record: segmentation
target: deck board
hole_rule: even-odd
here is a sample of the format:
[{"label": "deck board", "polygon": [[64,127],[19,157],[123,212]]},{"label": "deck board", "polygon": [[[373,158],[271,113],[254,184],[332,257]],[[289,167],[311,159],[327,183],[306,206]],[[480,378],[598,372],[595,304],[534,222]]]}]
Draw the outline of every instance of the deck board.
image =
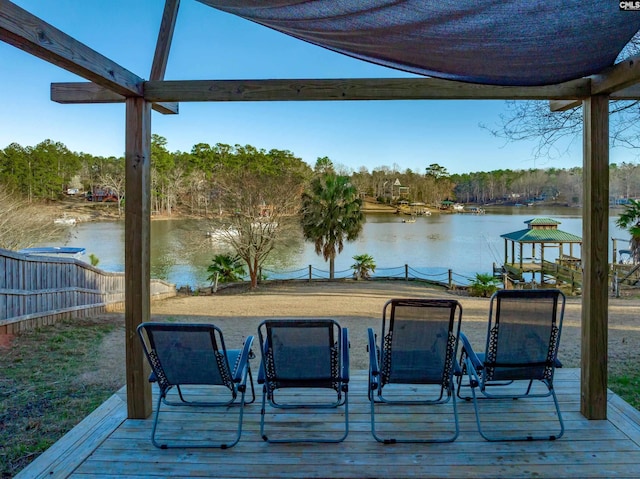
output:
[{"label": "deck board", "polygon": [[[353,372],[350,387],[350,432],[346,440],[338,444],[267,444],[259,437],[260,399],[245,408],[242,438],[238,445],[228,450],[195,448],[162,450],[155,448],[150,441],[151,420],[125,420],[126,408],[122,390],[16,477],[125,478],[159,477],[274,478],[361,478],[365,477],[448,478],[576,478],[637,478],[640,461],[640,413],[612,393],[609,398],[609,421],[588,421],[579,412],[579,370],[563,369],[557,372],[556,387],[565,423],[566,434],[558,441],[514,442],[487,443],[478,435],[472,402],[458,401],[461,436],[454,442],[442,444],[379,444],[372,437],[370,431],[370,408],[366,395],[366,371]],[[168,433],[196,440],[235,428],[237,408],[179,408],[168,409],[161,424]],[[537,400],[485,401],[483,407],[489,412],[486,428],[498,428],[507,425],[519,431],[545,425],[553,416],[549,403]],[[452,425],[450,405],[403,408],[408,414],[397,414],[382,405],[378,417],[386,428],[418,434],[422,431],[444,431]],[[343,423],[342,411],[298,410],[275,414],[267,410],[271,431],[303,429],[314,436],[339,433]]]}]

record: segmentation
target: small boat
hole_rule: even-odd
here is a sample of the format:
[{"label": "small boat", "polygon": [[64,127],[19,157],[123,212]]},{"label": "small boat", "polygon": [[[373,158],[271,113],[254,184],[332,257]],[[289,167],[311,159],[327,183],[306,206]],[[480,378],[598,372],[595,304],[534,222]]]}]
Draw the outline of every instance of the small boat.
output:
[{"label": "small boat", "polygon": [[455,203],[452,207],[454,211],[459,211],[459,212],[464,210],[464,206],[463,204]]},{"label": "small boat", "polygon": [[402,222],[405,223],[415,223],[417,219],[416,217],[412,215],[411,217],[406,219],[402,219]]},{"label": "small boat", "polygon": [[54,224],[72,226],[76,224],[77,222],[76,218],[68,216],[69,215],[65,214],[62,217],[54,219]]}]

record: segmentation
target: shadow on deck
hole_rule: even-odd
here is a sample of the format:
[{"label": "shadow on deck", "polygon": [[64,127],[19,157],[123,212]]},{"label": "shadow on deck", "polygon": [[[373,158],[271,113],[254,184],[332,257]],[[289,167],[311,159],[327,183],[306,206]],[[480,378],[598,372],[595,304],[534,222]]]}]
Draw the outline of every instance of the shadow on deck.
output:
[{"label": "shadow on deck", "polygon": [[[20,473],[16,478],[105,478],[182,477],[251,478],[320,477],[324,478],[401,477],[436,478],[508,478],[528,477],[547,478],[605,478],[616,477],[637,478],[640,461],[640,413],[611,392],[608,401],[608,421],[589,421],[579,413],[580,393],[578,368],[557,370],[555,384],[566,428],[565,436],[556,441],[487,443],[478,435],[472,403],[462,401],[458,403],[461,432],[456,442],[441,444],[404,444],[382,445],[371,437],[369,407],[366,392],[366,370],[353,373],[350,389],[350,434],[341,444],[266,444],[259,436],[260,398],[246,407],[242,440],[232,449],[156,449],[150,442],[151,420],[127,420],[123,388]],[[195,439],[220,426],[225,420],[232,422],[236,411],[216,412],[206,409],[194,413],[192,407],[189,414],[168,412],[166,427],[174,434]],[[492,420],[515,429],[530,427],[536,413],[536,406],[522,401],[502,402]],[[329,433],[334,425],[340,427],[340,419],[334,420],[310,410],[290,414],[283,427],[308,428],[319,425]],[[437,427],[437,421],[425,420],[423,416],[405,417],[404,423],[395,425],[401,430]],[[442,410],[441,421],[449,420]]]}]

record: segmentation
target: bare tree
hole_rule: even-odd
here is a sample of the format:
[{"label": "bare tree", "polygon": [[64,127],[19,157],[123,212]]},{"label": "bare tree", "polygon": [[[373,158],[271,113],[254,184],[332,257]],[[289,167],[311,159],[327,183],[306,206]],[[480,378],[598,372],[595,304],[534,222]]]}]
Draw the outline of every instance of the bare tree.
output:
[{"label": "bare tree", "polygon": [[62,232],[62,228],[54,224],[54,217],[39,205],[29,203],[28,199],[23,198],[7,190],[4,186],[0,186],[0,247],[5,249],[16,250],[33,246],[59,237]]},{"label": "bare tree", "polygon": [[125,195],[125,176],[124,171],[113,171],[100,175],[99,180],[102,186],[112,191],[117,198],[118,212],[118,216],[122,216],[122,200]]},{"label": "bare tree", "polygon": [[297,212],[304,185],[304,179],[310,172],[309,168],[288,152],[273,150],[268,153],[263,151],[249,150],[240,153],[246,155],[244,163],[228,168],[217,177],[216,184],[218,189],[216,198],[225,214],[213,224],[217,233],[247,265],[252,288],[257,287],[261,268],[270,253],[286,239],[290,228],[297,227],[297,222],[291,220]]},{"label": "bare tree", "polygon": [[[482,126],[498,137],[503,138],[507,141],[534,140],[539,141],[533,152],[534,158],[545,158],[552,159],[566,152],[572,141],[579,141],[583,126],[582,108],[580,107],[561,112],[550,111],[549,101],[507,101],[507,114],[502,115],[499,123],[496,127]],[[619,100],[610,102],[610,138],[612,147],[640,148],[640,105],[639,101]],[[637,34],[619,55],[620,60],[640,53],[640,38]]]}]

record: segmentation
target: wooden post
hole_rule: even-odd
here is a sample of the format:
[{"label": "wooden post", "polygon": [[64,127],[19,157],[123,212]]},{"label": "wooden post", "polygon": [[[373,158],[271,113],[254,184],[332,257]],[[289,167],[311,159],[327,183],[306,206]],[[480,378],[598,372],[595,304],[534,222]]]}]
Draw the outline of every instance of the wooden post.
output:
[{"label": "wooden post", "polygon": [[405,281],[408,281],[408,266],[407,264],[403,265],[405,266]]},{"label": "wooden post", "polygon": [[541,250],[540,277],[540,281],[541,285],[544,285],[545,281],[544,274],[545,276],[544,265],[545,267],[544,262],[545,261],[544,256],[544,243],[541,243]]},{"label": "wooden post", "polygon": [[609,128],[608,95],[595,95],[584,101],[583,106],[584,110],[583,213],[583,254],[584,266],[582,292],[581,391],[581,413],[588,419],[607,419],[608,313],[608,248],[609,152]]},{"label": "wooden post", "polygon": [[453,288],[452,270],[450,268],[448,271],[448,286],[450,290]]},{"label": "wooden post", "polygon": [[311,282],[312,280],[312,265],[309,265],[308,268],[308,281]]},{"label": "wooden post", "polygon": [[125,153],[126,167],[125,240],[125,304],[127,404],[128,417],[140,419],[148,417],[152,413],[151,389],[148,379],[149,368],[146,363],[136,329],[139,324],[149,320],[150,316],[150,162],[151,140],[151,104],[138,97],[128,97],[126,101],[126,149]]}]

